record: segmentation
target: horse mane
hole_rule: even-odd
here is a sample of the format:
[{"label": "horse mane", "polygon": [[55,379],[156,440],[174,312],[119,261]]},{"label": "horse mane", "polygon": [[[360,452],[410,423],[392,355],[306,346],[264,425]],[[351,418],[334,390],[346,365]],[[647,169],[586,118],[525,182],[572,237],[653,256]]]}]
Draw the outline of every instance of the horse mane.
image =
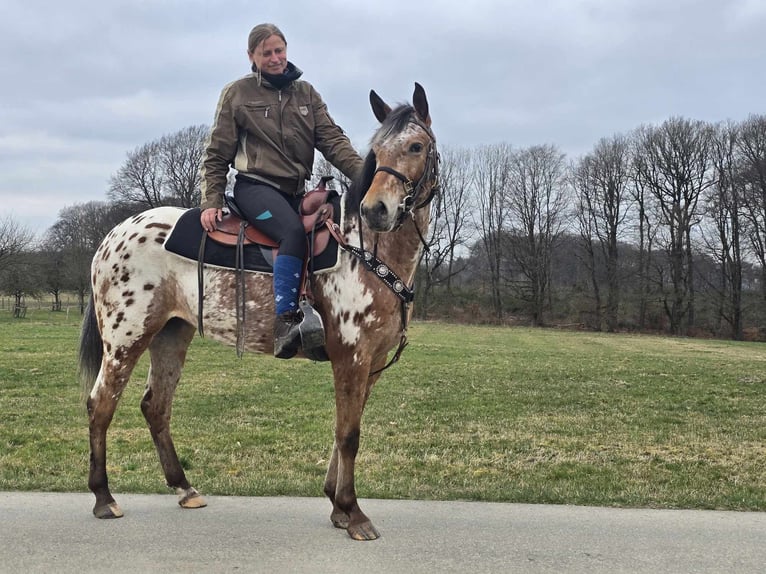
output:
[{"label": "horse mane", "polygon": [[358,178],[352,183],[347,194],[346,203],[346,213],[352,215],[358,215],[361,202],[370,186],[375,173],[377,163],[374,151],[370,150],[366,157],[362,171]]},{"label": "horse mane", "polygon": [[[347,195],[346,204],[346,210],[348,214],[358,215],[360,204],[371,184],[376,170],[377,163],[375,152],[371,148],[366,157],[362,171],[358,179],[352,182]],[[402,104],[393,110],[382,123],[371,139],[371,147],[381,141],[404,131],[410,122],[415,110],[410,104]]]}]

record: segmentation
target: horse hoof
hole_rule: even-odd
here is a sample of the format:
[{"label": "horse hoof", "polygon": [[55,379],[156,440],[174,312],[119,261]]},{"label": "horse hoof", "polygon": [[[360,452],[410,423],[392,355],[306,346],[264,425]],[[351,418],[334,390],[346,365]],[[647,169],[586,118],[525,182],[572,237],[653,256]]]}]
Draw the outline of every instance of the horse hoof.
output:
[{"label": "horse hoof", "polygon": [[107,519],[118,518],[123,517],[123,513],[119,506],[115,501],[111,503],[100,507],[96,506],[93,510],[93,513],[96,518],[103,519]]},{"label": "horse hoof", "polygon": [[190,488],[185,490],[180,488],[176,491],[180,498],[178,502],[181,507],[189,509],[200,508],[207,506],[205,499],[193,488]]},{"label": "horse hoof", "polygon": [[347,531],[350,537],[355,540],[364,541],[374,540],[380,537],[380,534],[370,521],[360,524],[348,527]]},{"label": "horse hoof", "polygon": [[345,530],[348,529],[349,523],[349,517],[347,513],[340,511],[333,511],[331,514],[331,520],[334,527]]}]

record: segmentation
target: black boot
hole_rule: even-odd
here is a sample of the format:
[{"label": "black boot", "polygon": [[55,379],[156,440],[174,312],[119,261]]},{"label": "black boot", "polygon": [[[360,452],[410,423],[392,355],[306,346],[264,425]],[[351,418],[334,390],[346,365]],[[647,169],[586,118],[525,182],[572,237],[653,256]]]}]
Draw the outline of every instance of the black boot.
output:
[{"label": "black boot", "polygon": [[301,345],[301,341],[299,327],[301,320],[300,314],[295,311],[289,311],[276,316],[274,326],[274,356],[278,358],[287,359],[292,358],[297,352]]}]

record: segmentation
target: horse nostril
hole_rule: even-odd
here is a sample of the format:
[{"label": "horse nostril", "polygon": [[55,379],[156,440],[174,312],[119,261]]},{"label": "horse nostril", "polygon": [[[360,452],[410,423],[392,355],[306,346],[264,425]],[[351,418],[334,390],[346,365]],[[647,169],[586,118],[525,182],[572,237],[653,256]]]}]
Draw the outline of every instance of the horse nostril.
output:
[{"label": "horse nostril", "polygon": [[385,204],[381,201],[377,201],[371,206],[364,204],[362,207],[362,212],[365,217],[369,219],[375,218],[379,220],[383,218],[387,215],[387,209]]}]

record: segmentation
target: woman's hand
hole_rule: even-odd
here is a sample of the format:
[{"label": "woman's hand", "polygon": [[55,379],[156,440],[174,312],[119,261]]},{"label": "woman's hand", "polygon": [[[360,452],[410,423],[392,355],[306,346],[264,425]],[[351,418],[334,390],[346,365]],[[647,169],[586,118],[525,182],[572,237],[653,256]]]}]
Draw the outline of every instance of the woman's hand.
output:
[{"label": "woman's hand", "polygon": [[200,221],[202,226],[205,231],[210,232],[214,231],[216,229],[217,225],[216,221],[222,221],[222,208],[209,208],[201,211]]}]

